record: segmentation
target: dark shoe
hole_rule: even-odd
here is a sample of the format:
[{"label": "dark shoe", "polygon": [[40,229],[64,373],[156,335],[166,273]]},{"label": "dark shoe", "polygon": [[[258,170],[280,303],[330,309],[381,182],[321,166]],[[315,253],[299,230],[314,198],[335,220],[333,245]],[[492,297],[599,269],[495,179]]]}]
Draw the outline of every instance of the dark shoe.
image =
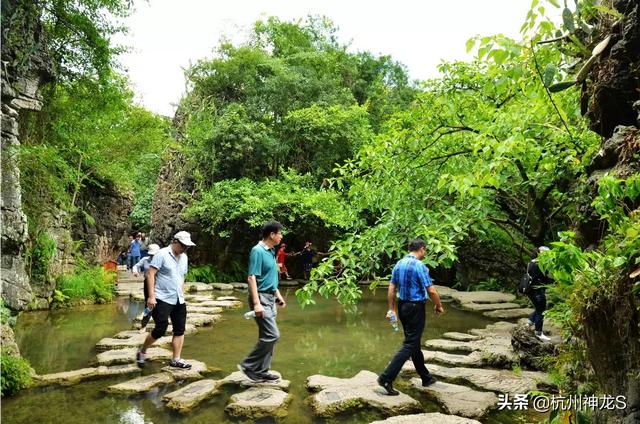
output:
[{"label": "dark shoe", "polygon": [[437,379],[435,378],[431,375],[430,375],[426,378],[422,378],[422,386],[425,387],[429,386],[437,382]]},{"label": "dark shoe", "polygon": [[172,359],[169,363],[169,366],[175,368],[185,369],[189,369],[193,366],[192,365],[185,362],[181,359],[176,360]]},{"label": "dark shoe", "polygon": [[136,362],[139,367],[142,368],[145,366],[146,358],[146,354],[141,351],[142,350],[138,350],[136,354]]},{"label": "dark shoe", "polygon": [[387,394],[391,396],[395,396],[399,395],[399,392],[393,388],[392,383],[392,382],[380,380],[382,379],[380,378],[377,379],[378,384],[386,390]]},{"label": "dark shoe", "polygon": [[260,377],[266,381],[269,382],[275,382],[281,379],[280,378],[280,377],[274,374],[266,373],[262,373],[264,374],[260,374]]},{"label": "dark shoe", "polygon": [[239,364],[238,363],[237,367],[243,374],[253,382],[256,383],[265,382],[266,380],[262,377],[264,376],[259,375],[256,373]]}]

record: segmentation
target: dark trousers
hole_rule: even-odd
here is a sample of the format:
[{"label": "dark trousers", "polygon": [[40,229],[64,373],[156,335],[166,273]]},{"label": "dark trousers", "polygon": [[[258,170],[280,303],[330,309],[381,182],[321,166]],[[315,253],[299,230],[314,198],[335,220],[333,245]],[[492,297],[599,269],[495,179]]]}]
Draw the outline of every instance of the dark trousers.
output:
[{"label": "dark trousers", "polygon": [[[148,294],[148,290],[146,282],[146,277],[143,283],[144,299],[144,304],[145,308],[147,307],[147,303],[149,295]],[[148,323],[151,318],[152,314],[146,315],[146,317],[143,313],[143,317],[141,321],[141,328],[142,328],[146,327]]]},{"label": "dark trousers", "polygon": [[[256,317],[255,320],[258,326],[259,339],[254,348],[242,362],[241,365],[245,368],[257,374],[262,374],[268,372],[271,366],[274,348],[280,336],[279,330],[276,323],[276,319],[277,313],[274,294],[259,293],[259,298],[264,310],[264,316],[261,318]],[[249,305],[253,305],[251,295],[249,295]]]},{"label": "dark trousers", "polygon": [[409,302],[399,301],[398,311],[399,319],[402,324],[405,338],[401,347],[395,355],[387,367],[380,376],[380,380],[391,382],[396,378],[405,362],[411,358],[418,374],[423,379],[429,378],[430,374],[425,365],[424,356],[421,349],[421,339],[425,324],[425,302]]},{"label": "dark trousers", "polygon": [[541,332],[543,328],[543,322],[544,320],[543,313],[546,309],[546,296],[544,288],[536,288],[531,291],[528,296],[532,303],[535,309],[533,313],[529,316],[529,320],[534,323],[536,332]]}]

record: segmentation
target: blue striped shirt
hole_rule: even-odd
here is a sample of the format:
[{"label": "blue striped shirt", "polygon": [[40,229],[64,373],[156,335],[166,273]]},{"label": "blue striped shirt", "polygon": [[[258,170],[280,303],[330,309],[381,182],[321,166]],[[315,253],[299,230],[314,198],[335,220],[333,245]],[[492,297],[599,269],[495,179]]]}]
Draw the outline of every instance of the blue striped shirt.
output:
[{"label": "blue striped shirt", "polygon": [[399,261],[394,267],[392,273],[391,281],[397,288],[400,300],[407,301],[425,301],[429,298],[425,289],[433,284],[429,274],[428,268],[419,260],[414,256],[410,254]]}]

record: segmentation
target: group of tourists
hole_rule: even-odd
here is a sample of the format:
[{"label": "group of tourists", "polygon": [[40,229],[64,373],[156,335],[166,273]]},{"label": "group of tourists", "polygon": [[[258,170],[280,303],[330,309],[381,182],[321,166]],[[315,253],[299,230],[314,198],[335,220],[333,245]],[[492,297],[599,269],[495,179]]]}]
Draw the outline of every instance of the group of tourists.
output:
[{"label": "group of tourists", "polygon": [[133,271],[133,267],[143,258],[149,255],[150,246],[147,241],[145,233],[139,232],[134,235],[129,234],[128,239],[127,250],[123,250],[118,257],[118,265],[126,265],[128,270]]},{"label": "group of tourists", "polygon": [[286,258],[289,256],[301,256],[302,260],[303,278],[308,281],[314,262],[315,256],[324,256],[328,255],[327,253],[319,252],[314,249],[311,241],[306,241],[301,251],[293,253],[286,252],[287,244],[282,242],[276,253],[276,260],[280,277],[282,279],[283,277],[288,280],[292,280],[286,265]]},{"label": "group of tourists", "polygon": [[[400,393],[393,388],[393,383],[405,362],[411,358],[424,387],[433,384],[436,380],[426,367],[421,347],[421,340],[426,321],[425,305],[430,299],[434,304],[434,314],[439,315],[444,313],[444,307],[430,277],[428,268],[422,261],[426,254],[426,243],[420,239],[414,239],[409,243],[407,255],[394,265],[387,293],[388,308],[387,319],[399,319],[404,331],[404,340],[400,348],[378,378],[378,383],[391,397]],[[187,231],[180,231],[174,235],[169,246],[162,248],[156,245],[149,245],[149,256],[134,265],[134,273],[144,272],[145,278],[145,302],[155,325],[136,354],[136,362],[141,368],[145,365],[147,349],[158,339],[164,335],[171,318],[173,336],[172,343],[173,357],[169,364],[171,367],[187,369],[192,366],[181,358],[187,312],[183,287],[188,268],[187,250],[195,244]],[[280,335],[276,320],[278,307],[286,308],[286,302],[278,288],[280,268],[275,247],[286,248],[282,241],[282,225],[275,220],[262,225],[260,241],[250,250],[248,269],[248,306],[254,313],[258,331],[258,340],[255,346],[238,365],[238,369],[249,379],[255,382],[277,381],[280,377],[270,372],[274,349]],[[531,298],[536,308],[530,319],[538,337],[544,340],[542,332],[542,315],[545,305],[543,284],[550,282],[539,269],[535,259],[527,269],[534,276],[536,285]],[[311,243],[307,242],[304,247],[311,250]],[[149,319],[142,323],[143,332]]]}]

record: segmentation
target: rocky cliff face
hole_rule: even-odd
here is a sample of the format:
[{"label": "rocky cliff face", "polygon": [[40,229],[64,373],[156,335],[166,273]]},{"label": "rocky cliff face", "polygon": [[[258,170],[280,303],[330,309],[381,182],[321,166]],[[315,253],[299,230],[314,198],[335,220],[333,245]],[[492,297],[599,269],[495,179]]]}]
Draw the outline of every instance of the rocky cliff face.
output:
[{"label": "rocky cliff face", "polygon": [[49,58],[37,47],[42,45],[42,29],[39,22],[39,11],[34,8],[21,9],[15,0],[3,0],[2,9],[2,89],[1,93],[2,105],[1,109],[2,177],[1,211],[2,219],[2,297],[8,306],[14,309],[23,309],[31,301],[32,293],[22,255],[28,235],[27,220],[22,208],[20,177],[17,161],[17,149],[20,145],[18,122],[19,113],[24,110],[40,110],[42,103],[38,90],[43,83],[52,79],[53,66]]},{"label": "rocky cliff face", "polygon": [[[603,37],[609,34],[613,36],[610,50],[604,54],[597,66],[592,70],[587,91],[590,98],[587,115],[591,122],[592,129],[605,137],[599,152],[588,169],[589,177],[588,182],[595,197],[598,182],[603,175],[609,174],[623,179],[640,172],[640,162],[637,158],[640,148],[640,0],[619,0],[614,2],[614,8],[625,16],[611,28],[605,28]],[[583,305],[582,316],[583,336],[587,346],[587,354],[600,388],[606,393],[626,396],[627,408],[621,411],[595,411],[594,423],[640,423],[640,385],[638,381],[640,370],[640,298],[632,293],[633,282],[628,273],[634,268],[630,266],[620,275],[608,276],[609,297],[598,290],[589,305]],[[597,246],[603,233],[602,224],[594,219],[582,223],[577,232],[583,246]],[[582,213],[594,216],[590,205],[584,205]],[[638,201],[630,210],[640,207]]]}]

